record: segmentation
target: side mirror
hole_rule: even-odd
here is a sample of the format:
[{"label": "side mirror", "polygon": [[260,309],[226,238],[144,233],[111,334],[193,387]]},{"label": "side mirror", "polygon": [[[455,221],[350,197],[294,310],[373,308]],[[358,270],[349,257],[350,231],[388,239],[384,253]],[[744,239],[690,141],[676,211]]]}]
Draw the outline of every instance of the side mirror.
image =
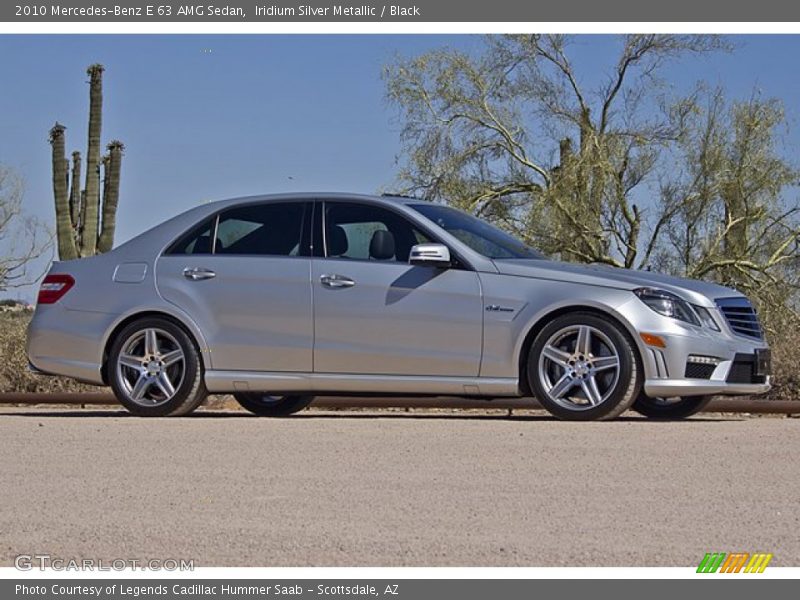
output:
[{"label": "side mirror", "polygon": [[411,249],[409,257],[409,264],[417,266],[428,266],[440,268],[447,268],[451,266],[451,257],[448,247],[441,244],[427,243],[423,244],[414,245]]}]

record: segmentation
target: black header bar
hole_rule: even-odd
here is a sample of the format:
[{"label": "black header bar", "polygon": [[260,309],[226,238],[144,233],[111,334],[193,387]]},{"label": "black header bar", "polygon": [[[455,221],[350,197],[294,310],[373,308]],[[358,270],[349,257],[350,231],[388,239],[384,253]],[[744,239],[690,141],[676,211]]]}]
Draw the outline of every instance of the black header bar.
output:
[{"label": "black header bar", "polygon": [[222,0],[218,2],[183,2],[167,0],[121,0],[117,2],[84,0],[26,1],[0,2],[0,21],[13,22],[198,22],[230,21],[235,22],[540,22],[800,22],[800,3],[783,0],[761,0],[756,3],[739,0],[672,0],[668,2],[633,0],[570,0],[566,2],[547,0],[420,0],[392,4],[367,0],[352,4],[310,0],[302,1],[260,0]]}]

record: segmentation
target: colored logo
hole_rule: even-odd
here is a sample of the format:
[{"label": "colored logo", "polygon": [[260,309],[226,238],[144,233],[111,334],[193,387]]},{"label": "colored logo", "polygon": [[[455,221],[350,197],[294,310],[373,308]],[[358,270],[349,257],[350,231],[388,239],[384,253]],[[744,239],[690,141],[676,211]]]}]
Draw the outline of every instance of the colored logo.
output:
[{"label": "colored logo", "polygon": [[704,557],[697,568],[697,573],[763,573],[773,557],[772,553],[756,553],[752,554],[748,553],[706,553]]}]

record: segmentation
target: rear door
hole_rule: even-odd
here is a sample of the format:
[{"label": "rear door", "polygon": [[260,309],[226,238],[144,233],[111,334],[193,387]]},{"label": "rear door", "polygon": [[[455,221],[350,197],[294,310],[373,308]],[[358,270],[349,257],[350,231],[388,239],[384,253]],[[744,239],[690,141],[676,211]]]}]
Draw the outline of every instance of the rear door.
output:
[{"label": "rear door", "polygon": [[189,233],[159,258],[157,266],[157,284],[161,295],[188,313],[196,322],[207,340],[213,368],[217,370],[282,371],[311,372],[312,365],[313,329],[310,277],[309,227],[312,203],[295,201],[258,203],[227,209]]},{"label": "rear door", "polygon": [[[462,267],[444,269],[408,265],[408,255],[413,244],[435,241],[401,213],[376,204],[327,200],[324,204],[324,232],[324,256],[314,259],[312,267],[315,329],[314,372],[326,373],[457,376],[478,376],[482,349],[482,301],[477,273]],[[387,231],[391,233],[395,247],[393,256],[377,258],[371,255],[373,237]]]}]

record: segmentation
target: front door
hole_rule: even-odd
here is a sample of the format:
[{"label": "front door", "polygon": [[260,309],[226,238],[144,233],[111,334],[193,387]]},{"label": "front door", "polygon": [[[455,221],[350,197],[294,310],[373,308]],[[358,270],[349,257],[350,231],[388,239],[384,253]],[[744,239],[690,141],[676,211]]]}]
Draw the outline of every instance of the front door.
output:
[{"label": "front door", "polygon": [[[311,278],[314,296],[314,372],[322,373],[452,376],[476,377],[479,373],[482,341],[482,303],[477,273],[463,268],[442,269],[408,265],[408,257],[413,244],[433,241],[401,213],[369,203],[325,201],[323,210],[324,256],[313,259]],[[386,239],[385,231],[390,232],[394,247],[393,254],[387,257],[384,250],[373,252]]]},{"label": "front door", "polygon": [[240,206],[226,210],[188,234],[159,259],[157,267],[158,290],[163,297],[186,311],[196,322],[208,343],[213,369],[220,370],[311,372],[312,368],[313,327],[310,276],[311,262],[304,233],[306,219],[310,222],[311,202],[272,202]]}]

